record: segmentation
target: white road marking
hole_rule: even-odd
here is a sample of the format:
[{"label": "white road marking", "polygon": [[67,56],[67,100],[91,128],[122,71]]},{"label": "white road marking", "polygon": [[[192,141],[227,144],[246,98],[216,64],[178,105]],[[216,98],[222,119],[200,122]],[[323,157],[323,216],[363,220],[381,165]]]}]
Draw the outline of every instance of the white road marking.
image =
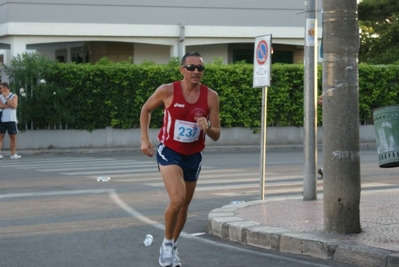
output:
[{"label": "white road marking", "polygon": [[6,163],[8,164],[3,167],[9,166],[7,167],[12,167],[16,166],[21,167],[25,167],[30,166],[28,167],[41,166],[49,166],[53,164],[70,165],[82,164],[97,163],[108,163],[115,162],[115,159],[96,159],[84,158],[82,159],[72,159],[52,160],[50,159],[38,161],[26,161],[24,160],[8,162]]},{"label": "white road marking", "polygon": [[192,236],[199,236],[207,234],[204,232],[200,233],[194,233],[190,235]]},{"label": "white road marking", "polygon": [[22,193],[0,194],[0,199],[16,198],[31,197],[39,197],[52,196],[65,195],[86,194],[88,194],[111,193],[109,192],[113,190],[107,189],[96,189],[92,190],[84,190],[64,191],[60,191],[42,192]]},{"label": "white road marking", "polygon": [[[230,179],[220,180],[217,178],[221,178],[217,175],[215,175],[213,180],[207,181],[202,180],[198,180],[198,184],[197,188],[203,186],[201,185],[216,184],[221,184],[228,183],[226,184],[238,183],[242,182],[242,183],[246,182],[246,184],[238,185],[236,186],[241,186],[246,188],[248,187],[252,187],[255,185],[253,184],[247,184],[250,182],[258,182],[257,186],[259,183],[260,177],[252,178],[248,178]],[[303,181],[296,182],[292,181],[284,181],[284,179],[294,179],[301,178],[304,176],[275,176],[277,177],[272,177],[268,180],[265,181],[266,183],[274,186],[297,185],[303,185]],[[146,183],[146,185],[155,187],[159,187],[165,185],[161,182],[157,183]],[[244,175],[240,174],[241,175],[235,175],[233,176],[248,177],[253,177],[253,176],[249,174]],[[217,190],[220,188],[216,186]],[[213,188],[211,187],[205,187],[208,188]]]},{"label": "white road marking", "polygon": [[[153,164],[155,163],[138,163],[126,162],[122,163],[118,162],[120,163],[113,163],[106,166],[103,165],[103,163],[99,163],[87,165],[85,163],[85,165],[81,167],[77,167],[77,165],[76,164],[68,168],[55,168],[57,167],[52,168],[48,166],[46,167],[48,168],[41,168],[40,171],[45,172],[56,172],[67,171],[74,170],[72,171],[82,170],[86,170],[97,169],[97,170],[102,167],[106,167],[108,169],[118,169],[126,167],[132,168],[133,167],[137,169],[149,167],[146,165],[153,165],[155,169],[157,167]],[[20,167],[23,169],[26,167]]]},{"label": "white road marking", "polygon": [[[100,169],[96,171],[90,171],[70,172],[61,172],[60,174],[71,176],[83,176],[99,174],[103,175],[106,174],[110,174],[129,173],[137,173],[138,169],[136,168],[129,168],[131,169],[116,170],[112,170]],[[155,167],[151,168],[140,168],[139,172],[151,172],[158,169]]]}]

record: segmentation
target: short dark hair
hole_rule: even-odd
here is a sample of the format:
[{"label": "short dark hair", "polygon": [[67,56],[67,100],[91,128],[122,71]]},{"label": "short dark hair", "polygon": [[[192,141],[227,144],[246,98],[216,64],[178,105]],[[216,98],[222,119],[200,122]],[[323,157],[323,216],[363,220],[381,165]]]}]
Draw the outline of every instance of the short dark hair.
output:
[{"label": "short dark hair", "polygon": [[202,59],[202,56],[197,52],[188,52],[182,57],[181,61],[181,65],[185,65],[186,61],[186,58],[192,56],[197,57],[201,57]]},{"label": "short dark hair", "polygon": [[6,82],[2,82],[0,85],[0,86],[5,87],[9,89],[9,84]]}]

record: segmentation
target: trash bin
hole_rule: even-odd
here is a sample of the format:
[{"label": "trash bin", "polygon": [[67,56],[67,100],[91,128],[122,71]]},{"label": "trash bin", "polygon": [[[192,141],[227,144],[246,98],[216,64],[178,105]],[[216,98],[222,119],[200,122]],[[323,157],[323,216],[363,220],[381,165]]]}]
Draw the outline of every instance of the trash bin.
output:
[{"label": "trash bin", "polygon": [[379,167],[384,168],[399,167],[399,105],[392,105],[379,108],[378,108],[373,111],[373,116],[376,138],[377,149],[379,160]]}]

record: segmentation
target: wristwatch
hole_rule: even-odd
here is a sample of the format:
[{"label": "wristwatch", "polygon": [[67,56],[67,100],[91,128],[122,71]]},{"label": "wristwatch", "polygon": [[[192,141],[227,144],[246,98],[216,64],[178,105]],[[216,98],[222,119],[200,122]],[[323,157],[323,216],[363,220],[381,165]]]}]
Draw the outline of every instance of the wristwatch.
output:
[{"label": "wristwatch", "polygon": [[212,126],[211,127],[211,123],[208,119],[207,124],[208,124],[208,128],[209,130]]}]

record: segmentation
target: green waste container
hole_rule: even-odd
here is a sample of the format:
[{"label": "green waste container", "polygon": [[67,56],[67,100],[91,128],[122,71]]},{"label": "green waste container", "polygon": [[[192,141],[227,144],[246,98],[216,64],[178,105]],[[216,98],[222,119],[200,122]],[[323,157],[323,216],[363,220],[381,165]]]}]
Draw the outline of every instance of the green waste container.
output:
[{"label": "green waste container", "polygon": [[377,149],[379,160],[379,167],[384,168],[399,167],[399,105],[392,105],[379,108],[378,108],[373,111],[373,116],[376,138]]}]

